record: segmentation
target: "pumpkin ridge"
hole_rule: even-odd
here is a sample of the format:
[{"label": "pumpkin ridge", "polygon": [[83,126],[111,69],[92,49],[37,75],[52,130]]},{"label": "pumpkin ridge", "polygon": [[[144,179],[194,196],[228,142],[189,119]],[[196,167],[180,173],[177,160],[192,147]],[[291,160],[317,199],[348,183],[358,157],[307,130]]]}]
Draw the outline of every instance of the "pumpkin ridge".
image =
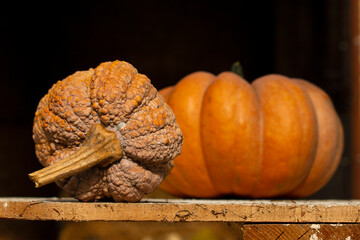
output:
[{"label": "pumpkin ridge", "polygon": [[217,194],[215,195],[219,195],[218,192],[214,186],[215,186],[213,180],[210,175],[208,167],[206,163],[206,160],[204,156],[204,150],[202,142],[203,142],[203,138],[201,133],[202,131],[201,124],[201,120],[203,105],[204,97],[207,91],[212,84],[216,81],[218,76],[213,76],[213,80],[206,86],[202,94],[200,106],[198,124],[198,131],[197,133],[199,137],[200,143],[199,142],[200,150],[201,152],[203,157],[202,160],[203,166],[205,166],[204,170],[206,171],[204,174],[211,184],[211,189]]},{"label": "pumpkin ridge", "polygon": [[199,127],[198,132],[200,143],[201,152],[203,157],[203,164],[205,167],[206,175],[209,180],[211,184],[211,188],[216,192],[216,195],[219,195],[219,192],[215,187],[214,181],[211,176],[210,173],[204,152],[205,152],[203,145],[203,137],[201,133],[202,132],[201,121],[202,114],[203,108],[204,97],[206,93],[210,86],[216,82],[218,78],[218,76],[215,76],[213,81],[209,84],[207,85],[205,91],[204,89],[203,94],[201,98],[200,111],[200,116],[198,120],[198,123]]},{"label": "pumpkin ridge", "polygon": [[[297,119],[300,121],[302,120],[301,115],[300,113],[299,115],[299,106],[297,98],[293,98],[296,106],[296,111],[295,111]],[[294,96],[294,93],[290,87],[285,84],[281,81],[277,81],[293,96]],[[297,145],[301,146],[303,139],[303,134],[304,128],[302,124],[300,124],[301,131],[300,134],[300,140]],[[282,192],[281,195],[285,195],[293,189],[297,187],[292,187],[294,188],[290,189],[286,192]],[[288,182],[289,182],[289,176],[290,178],[289,174],[284,181],[285,183]],[[299,163],[299,161],[297,161],[296,164],[297,166]],[[301,184],[302,180],[298,185]],[[290,168],[289,165],[288,167]]]},{"label": "pumpkin ridge", "polygon": [[[204,99],[205,95],[209,94],[208,91],[210,89],[215,85],[219,83],[222,79],[221,78],[224,73],[220,73],[222,74],[217,75],[211,83],[206,86],[206,88],[203,92],[203,94],[201,98],[200,111],[200,115],[198,124],[199,124],[198,134],[199,134],[201,152],[203,157],[203,163],[205,167],[206,173],[206,175],[209,180],[211,184],[211,186],[214,190],[216,194],[216,196],[218,196],[226,194],[231,194],[226,192],[225,192],[220,188],[217,187],[218,184],[215,184],[215,180],[213,176],[211,175],[211,171],[209,168],[210,164],[208,163],[209,161],[206,156],[206,150],[204,149],[204,145],[208,145],[203,142],[205,138],[202,133],[204,130],[202,124],[202,120],[204,109]],[[212,152],[211,155],[216,155],[216,150],[212,149],[211,148]],[[228,159],[224,159],[225,162]]]},{"label": "pumpkin ridge", "polygon": [[[297,188],[304,181],[310,172],[311,169],[314,162],[318,146],[318,123],[315,111],[314,105],[307,91],[300,85],[290,79],[288,79],[288,81],[300,88],[306,97],[308,101],[311,105],[312,112],[313,118],[314,116],[315,130],[316,134],[314,134],[316,138],[315,145],[314,149],[310,155],[309,153],[309,157],[311,160],[311,162],[308,167],[307,172],[303,174],[303,179],[292,189],[285,193],[283,194],[287,194]],[[306,131],[304,124],[300,124],[302,130],[301,133],[301,140],[299,141],[299,145],[303,147],[305,141],[306,143],[307,141],[304,135]],[[304,115],[299,112],[301,111],[296,111],[297,114],[300,121],[300,122],[304,122]],[[302,108],[300,106],[299,99],[295,97],[295,101],[297,109],[298,109]],[[289,86],[285,86],[286,88],[290,90],[290,92],[294,93],[294,89]],[[297,167],[294,168],[298,168],[298,165],[302,163],[304,161],[298,161],[297,163]],[[284,85],[286,84],[282,83],[280,83]]]},{"label": "pumpkin ridge", "polygon": [[[195,94],[197,100],[200,107],[198,110],[199,118],[197,123],[198,129],[194,129],[197,131],[191,133],[192,135],[196,134],[199,142],[195,144],[197,144],[198,149],[189,148],[191,154],[195,150],[199,150],[199,153],[203,156],[203,150],[201,142],[201,127],[200,123],[201,119],[201,110],[203,103],[203,97],[210,84],[215,81],[216,77],[212,74],[207,72],[196,72],[183,78],[180,82],[176,84],[168,97],[168,102],[171,107],[178,106],[174,103],[183,99],[178,99],[180,94],[185,94],[187,90],[183,87],[193,83],[196,87],[196,88],[202,96],[200,97]],[[187,171],[193,171],[193,169],[184,169],[180,167],[174,168],[172,172],[165,181],[169,181],[170,182],[175,181],[179,187],[183,188],[179,190],[188,196],[209,197],[217,195],[217,193],[213,186],[213,184],[206,168],[205,158],[203,157],[201,163],[197,158],[197,167],[200,168],[196,170],[201,172],[201,176],[202,180],[200,180],[212,185],[205,185],[205,189],[198,190],[193,188],[192,182],[195,181],[194,176],[187,174]],[[176,167],[177,161],[183,161],[184,154],[188,154],[188,151],[183,147],[182,154],[178,158],[174,159],[174,163]],[[187,142],[190,140],[185,138],[189,131],[185,131],[182,129],[184,136],[184,141]],[[174,111],[175,115],[177,111],[182,111],[176,107]],[[191,142],[185,145],[190,146]],[[205,170],[207,175],[203,174]],[[182,121],[178,121],[180,125]],[[176,118],[179,119],[179,114]],[[178,94],[174,94],[175,91]]]},{"label": "pumpkin ridge", "polygon": [[[112,62],[104,62],[94,69],[94,72],[90,86],[91,107],[96,112],[99,119],[102,124],[107,127],[116,125],[113,123],[127,122],[133,113],[134,109],[138,107],[138,103],[127,104],[129,100],[134,100],[128,97],[129,93],[128,92],[132,85],[136,75],[140,75],[135,67],[128,63],[123,61],[116,60]],[[125,107],[132,108],[131,111],[125,112]],[[109,112],[114,110],[115,105],[119,112]],[[112,113],[115,117],[115,119],[111,119],[109,118]]]},{"label": "pumpkin ridge", "polygon": [[[68,100],[60,99],[66,96],[62,95],[64,86],[67,90],[71,90],[74,86],[69,86],[74,80],[77,84],[80,83],[79,87],[87,89],[88,87],[87,81],[91,78],[92,69],[85,71],[78,71],[64,79],[63,81],[60,81],[53,85],[47,94],[46,104],[44,107],[48,109],[48,117],[51,117],[51,120],[56,121],[56,117],[65,122],[76,130],[72,132],[68,131],[69,134],[72,135],[72,141],[69,141],[69,136],[64,136],[66,145],[62,142],[55,142],[56,144],[60,144],[65,147],[72,147],[80,145],[76,143],[84,139],[85,135],[82,136],[78,133],[85,133],[88,129],[86,124],[75,111],[77,106],[71,104]],[[55,135],[50,133],[51,130],[43,129],[47,137],[47,139],[51,140],[50,142],[54,143],[54,139],[58,139]],[[70,110],[72,115],[72,116],[66,115]],[[75,121],[70,120],[72,117],[76,117]],[[72,101],[74,96],[70,95],[70,97]],[[57,96],[57,98],[53,96]]]},{"label": "pumpkin ridge", "polygon": [[[164,179],[160,186],[160,188],[172,194],[179,196],[187,196],[181,189],[178,184],[173,183],[171,172],[170,172],[168,176]],[[168,104],[169,99],[174,89],[174,86],[170,86],[163,89],[162,89],[158,92],[159,96],[163,97],[164,101],[165,99],[165,104]],[[175,158],[172,163],[172,166],[168,166],[169,168],[173,168],[175,164],[174,165]]]},{"label": "pumpkin ridge", "polygon": [[256,88],[251,84],[251,86],[255,94],[256,98],[256,102],[259,107],[258,109],[259,113],[259,132],[260,130],[259,138],[260,136],[259,143],[259,150],[260,164],[259,163],[260,170],[257,178],[257,182],[255,183],[253,188],[249,195],[253,197],[255,196],[254,194],[256,191],[260,183],[262,173],[263,169],[264,149],[264,118],[263,111],[261,107],[260,100],[260,96]]},{"label": "pumpkin ridge", "polygon": [[[344,131],[339,118],[338,121],[338,126],[339,128],[337,132],[339,133],[337,135],[339,140],[338,140],[336,145],[337,149],[332,166],[327,174],[324,178],[329,179],[330,181],[330,177],[334,174],[337,169],[338,164],[340,163],[344,145]],[[327,180],[324,184],[319,187],[319,189],[324,186],[327,182]],[[316,192],[318,190],[317,188]]]},{"label": "pumpkin ridge", "polygon": [[203,98],[201,126],[202,147],[207,169],[216,190],[221,194],[237,194],[244,195],[248,194],[257,180],[258,167],[259,163],[258,157],[259,137],[259,115],[257,111],[257,100],[251,86],[246,80],[231,72],[222,72],[217,78],[208,88]]},{"label": "pumpkin ridge", "polygon": [[[178,184],[173,183],[172,175],[170,174],[174,171],[172,171],[163,181],[160,186],[160,188],[165,189],[163,190],[170,192],[168,193],[174,194],[180,196],[187,196],[181,189]],[[159,96],[162,96],[164,99],[166,104],[168,104],[169,99],[175,87],[176,86],[170,86],[166,88],[159,91],[158,93],[160,93]],[[171,168],[175,165],[174,161],[175,163],[176,157],[173,161],[173,166],[169,168]],[[177,159],[179,157],[178,155]]]},{"label": "pumpkin ridge", "polygon": [[[52,87],[47,95],[49,96],[49,100],[48,101],[47,108],[51,111],[48,113],[53,114],[54,114],[55,118],[56,116],[69,123],[68,119],[67,119],[56,111],[51,110],[50,107],[50,101],[52,99],[52,95],[54,95],[53,91],[54,92],[56,88],[57,87]],[[70,124],[75,127],[77,130],[81,132],[80,127],[77,125],[79,124],[75,122]],[[74,74],[72,75],[71,75],[65,80],[68,81],[68,82],[72,80]],[[86,125],[82,120],[83,119],[78,118],[83,126],[87,126]],[[71,109],[73,114],[76,115],[74,108],[69,108]],[[49,139],[53,140],[53,136],[49,135],[48,134]],[[87,87],[85,83],[84,85]],[[76,74],[77,73],[79,72],[74,73]],[[63,84],[62,82],[61,84]],[[58,144],[60,144],[59,142]],[[51,96],[51,99],[50,98]]]},{"label": "pumpkin ridge", "polygon": [[[232,175],[231,177],[232,181],[231,188],[232,193],[235,193],[235,185],[237,184],[236,179],[236,175],[235,171],[232,171],[231,174]],[[240,124],[238,120],[240,116],[240,115],[239,111],[235,111],[235,114],[234,119],[232,119],[234,122],[235,129],[238,129]],[[235,149],[236,147],[237,142],[235,136],[231,145],[233,146],[230,148]],[[234,168],[236,164],[236,160],[233,156],[231,166],[234,170]],[[235,109],[237,109],[237,105],[239,104],[236,104]],[[239,99],[238,95],[237,98],[238,99]]]},{"label": "pumpkin ridge", "polygon": [[[277,74],[272,74],[256,79],[253,83],[253,85],[261,97],[260,101],[263,112],[263,134],[264,138],[263,145],[263,163],[260,177],[260,181],[254,192],[254,197],[270,197],[276,195],[282,195],[291,190],[298,182],[304,170],[308,170],[308,166],[305,160],[308,156],[303,156],[302,152],[305,151],[305,155],[314,150],[310,142],[302,145],[299,141],[304,142],[304,134],[312,141],[314,129],[311,127],[314,123],[313,115],[309,114],[311,104],[305,95],[303,90],[292,85],[288,78]],[[305,123],[300,122],[299,113],[307,114]],[[284,152],[281,148],[294,141],[295,145],[290,145],[289,151]],[[284,106],[276,111],[276,103],[281,104],[284,101]],[[304,132],[304,128],[301,124],[308,124],[307,131]],[[304,101],[305,105],[300,108],[297,106]],[[274,166],[281,166],[280,170],[274,167]],[[290,114],[288,117],[282,114]],[[281,146],[275,145],[280,142]],[[301,169],[294,169],[298,166]],[[271,105],[269,101],[273,101]],[[288,167],[291,171],[287,171]],[[302,172],[295,172],[299,170]],[[292,142],[283,142],[288,141]]]},{"label": "pumpkin ridge", "polygon": [[[158,94],[156,93],[149,97],[150,93],[153,89],[152,88],[148,88],[142,95],[143,95],[142,98],[136,107],[130,112],[126,115],[128,117],[126,123],[133,118],[135,118],[134,115],[135,115],[143,109],[141,108],[149,105],[153,103],[152,102],[158,98]],[[138,80],[138,78],[148,78],[143,74],[137,73],[131,78],[130,83],[126,85],[126,92],[128,92],[131,88],[133,84],[136,84],[136,80]],[[159,108],[159,107],[160,106],[156,107]]]},{"label": "pumpkin ridge", "polygon": [[[75,112],[77,102],[73,102],[74,99],[73,94],[67,95],[65,94],[69,91],[71,92],[75,89],[79,90],[80,89],[84,90],[81,95],[86,97],[88,83],[93,72],[92,68],[85,71],[78,71],[53,85],[45,96],[41,99],[35,115],[33,130],[38,129],[43,136],[41,141],[39,142],[40,137],[36,134],[33,135],[36,147],[39,151],[36,151],[36,155],[38,156],[40,163],[46,166],[59,161],[65,156],[61,154],[64,150],[72,152],[78,149],[79,141],[83,140],[84,136],[83,133],[84,129],[87,129],[86,124]],[[58,121],[57,127],[67,131],[54,132],[48,125],[53,125]],[[38,149],[44,144],[49,147],[52,146],[47,152],[47,154],[42,150]],[[40,122],[49,123],[44,125],[40,124]]]},{"label": "pumpkin ridge", "polygon": [[[317,191],[327,183],[335,172],[341,159],[344,144],[343,139],[343,130],[341,122],[331,101],[327,94],[320,88],[313,84],[301,79],[293,79],[307,91],[315,107],[315,113],[317,117],[318,129],[318,145],[315,156],[315,160],[311,169],[307,176],[301,184],[291,192],[288,194],[291,196],[300,197],[309,195]],[[324,147],[323,140],[330,141],[330,147]],[[334,131],[331,129],[335,129],[334,135],[330,134],[327,130]],[[327,122],[323,122],[325,118]],[[333,149],[336,151],[328,151]],[[325,125],[330,124],[330,127]]]},{"label": "pumpkin ridge", "polygon": [[[255,125],[258,126],[258,139],[259,143],[258,150],[258,156],[256,166],[257,169],[262,166],[263,158],[263,116],[262,109],[260,108],[259,97],[258,93],[255,90],[251,84],[244,79],[243,80],[248,84],[249,88],[248,91],[252,91],[254,98],[254,103],[256,107],[258,113],[258,117],[257,121]],[[252,184],[252,189],[248,192],[243,195],[251,195],[253,191],[256,187],[258,184],[260,180],[259,175],[260,170],[258,170],[256,174],[256,181]],[[235,184],[233,184],[233,187],[235,187]],[[240,112],[237,112],[237,116],[238,114]],[[241,101],[241,99],[238,100]],[[236,183],[236,181],[233,182]]]}]

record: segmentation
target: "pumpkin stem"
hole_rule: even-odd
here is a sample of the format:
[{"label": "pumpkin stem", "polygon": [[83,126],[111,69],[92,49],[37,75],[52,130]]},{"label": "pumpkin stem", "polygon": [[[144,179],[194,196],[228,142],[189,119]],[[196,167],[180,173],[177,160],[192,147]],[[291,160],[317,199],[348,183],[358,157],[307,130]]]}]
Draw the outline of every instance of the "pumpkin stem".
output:
[{"label": "pumpkin stem", "polygon": [[231,69],[231,71],[237,74],[242,77],[244,77],[244,74],[243,69],[239,61],[237,61],[233,63]]},{"label": "pumpkin stem", "polygon": [[123,152],[119,141],[114,132],[107,131],[101,124],[97,124],[90,129],[85,140],[80,148],[68,157],[45,168],[29,174],[29,178],[34,181],[37,188],[61,179],[75,175],[92,167],[98,165],[105,166],[121,158],[122,152]]}]

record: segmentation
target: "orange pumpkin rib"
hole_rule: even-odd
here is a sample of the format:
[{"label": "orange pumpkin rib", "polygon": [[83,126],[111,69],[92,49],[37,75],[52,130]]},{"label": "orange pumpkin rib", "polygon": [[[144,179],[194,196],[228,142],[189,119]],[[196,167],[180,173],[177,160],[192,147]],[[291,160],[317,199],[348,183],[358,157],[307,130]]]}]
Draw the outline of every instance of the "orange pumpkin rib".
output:
[{"label": "orange pumpkin rib", "polygon": [[[164,190],[171,194],[179,196],[185,196],[185,195],[181,190],[176,187],[176,184],[172,183],[169,181],[163,181],[159,187]],[[159,94],[163,96],[166,102],[168,102],[169,95],[170,95],[174,88],[174,86],[170,86],[168,87],[167,87],[158,91]]]},{"label": "orange pumpkin rib", "polygon": [[256,80],[252,84],[259,97],[261,107],[263,124],[263,156],[260,182],[253,192],[252,196],[257,197],[271,197],[285,194],[291,191],[302,182],[310,170],[315,154],[317,142],[317,130],[315,114],[312,104],[309,97],[305,91],[287,78],[283,76],[274,74],[262,77]]},{"label": "orange pumpkin rib", "polygon": [[302,197],[310,195],[322,188],[331,178],[336,170],[339,164],[343,150],[344,142],[344,137],[342,125],[330,99],[326,93],[315,85],[303,80],[298,79],[294,81],[305,89],[308,93],[315,107],[319,129],[319,143],[316,154],[315,160],[310,172],[307,177],[301,185],[297,187],[294,191],[290,193],[291,196]]},{"label": "orange pumpkin rib", "polygon": [[164,181],[168,182],[186,195],[198,197],[212,197],[216,195],[216,192],[213,187],[206,168],[202,152],[200,133],[200,113],[202,104],[203,94],[211,82],[215,79],[215,75],[205,72],[196,72],[185,77],[175,86],[168,99],[168,103],[171,107],[176,116],[177,121],[183,133],[184,141],[183,147],[180,156],[174,159],[175,166],[168,177]]},{"label": "orange pumpkin rib", "polygon": [[205,93],[203,99],[203,105],[201,113],[201,132],[203,152],[211,179],[217,191],[221,194],[234,194],[245,195],[250,193],[257,182],[261,164],[260,143],[259,107],[255,93],[249,83],[237,75],[231,72],[224,72],[217,76],[216,80],[210,84]]}]

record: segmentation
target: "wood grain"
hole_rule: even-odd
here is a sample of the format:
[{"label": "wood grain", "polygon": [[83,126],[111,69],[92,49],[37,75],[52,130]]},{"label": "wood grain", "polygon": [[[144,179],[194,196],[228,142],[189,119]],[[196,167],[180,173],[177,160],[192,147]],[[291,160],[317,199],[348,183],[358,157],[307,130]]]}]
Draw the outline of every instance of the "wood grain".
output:
[{"label": "wood grain", "polygon": [[346,239],[350,240],[360,239],[360,224],[259,224],[257,225],[243,225],[243,239],[246,240],[271,239],[284,239],[282,240],[291,239],[311,239],[315,240],[326,239]]},{"label": "wood grain", "polygon": [[7,219],[73,221],[145,221],[168,222],[235,222],[252,223],[256,222],[269,223],[358,223],[360,218],[360,201],[356,200],[352,201],[336,201],[332,200],[322,201],[304,201],[238,200],[191,200],[169,199],[147,199],[137,203],[94,202],[90,203],[79,202],[70,198],[0,198],[0,219]]},{"label": "wood grain", "polygon": [[353,94],[352,103],[352,157],[352,186],[353,198],[360,199],[360,48],[360,19],[359,15],[360,11],[360,0],[352,0],[351,3],[351,13],[350,11],[351,19],[351,64],[352,86],[352,96]]}]

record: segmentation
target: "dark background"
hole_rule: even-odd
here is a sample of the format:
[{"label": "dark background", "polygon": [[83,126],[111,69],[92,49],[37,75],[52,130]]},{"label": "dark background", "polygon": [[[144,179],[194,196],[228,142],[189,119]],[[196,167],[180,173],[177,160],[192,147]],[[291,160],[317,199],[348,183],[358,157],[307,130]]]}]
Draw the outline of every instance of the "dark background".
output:
[{"label": "dark background", "polygon": [[59,194],[55,183],[36,190],[26,175],[41,167],[36,158],[32,138],[32,122],[37,105],[40,99],[54,83],[77,71],[95,67],[103,61],[123,60],[129,62],[151,79],[154,86],[159,89],[174,84],[187,74],[199,70],[204,70],[217,74],[230,68],[233,62],[239,60],[243,66],[246,79],[250,81],[268,73],[279,73],[294,77],[304,78],[325,90],[331,97],[344,125],[346,137],[344,156],[338,170],[328,185],[309,198],[323,199],[327,198],[346,199],[351,198],[350,150],[351,144],[351,105],[350,54],[349,1],[337,0],[328,1],[322,0],[313,1],[309,0],[289,1],[284,0],[250,1],[236,1],[74,1],[70,4],[66,4],[61,1],[49,2],[45,5],[33,1],[20,3],[10,2],[1,8],[0,21],[0,159],[0,196],[43,196],[50,197]]}]

